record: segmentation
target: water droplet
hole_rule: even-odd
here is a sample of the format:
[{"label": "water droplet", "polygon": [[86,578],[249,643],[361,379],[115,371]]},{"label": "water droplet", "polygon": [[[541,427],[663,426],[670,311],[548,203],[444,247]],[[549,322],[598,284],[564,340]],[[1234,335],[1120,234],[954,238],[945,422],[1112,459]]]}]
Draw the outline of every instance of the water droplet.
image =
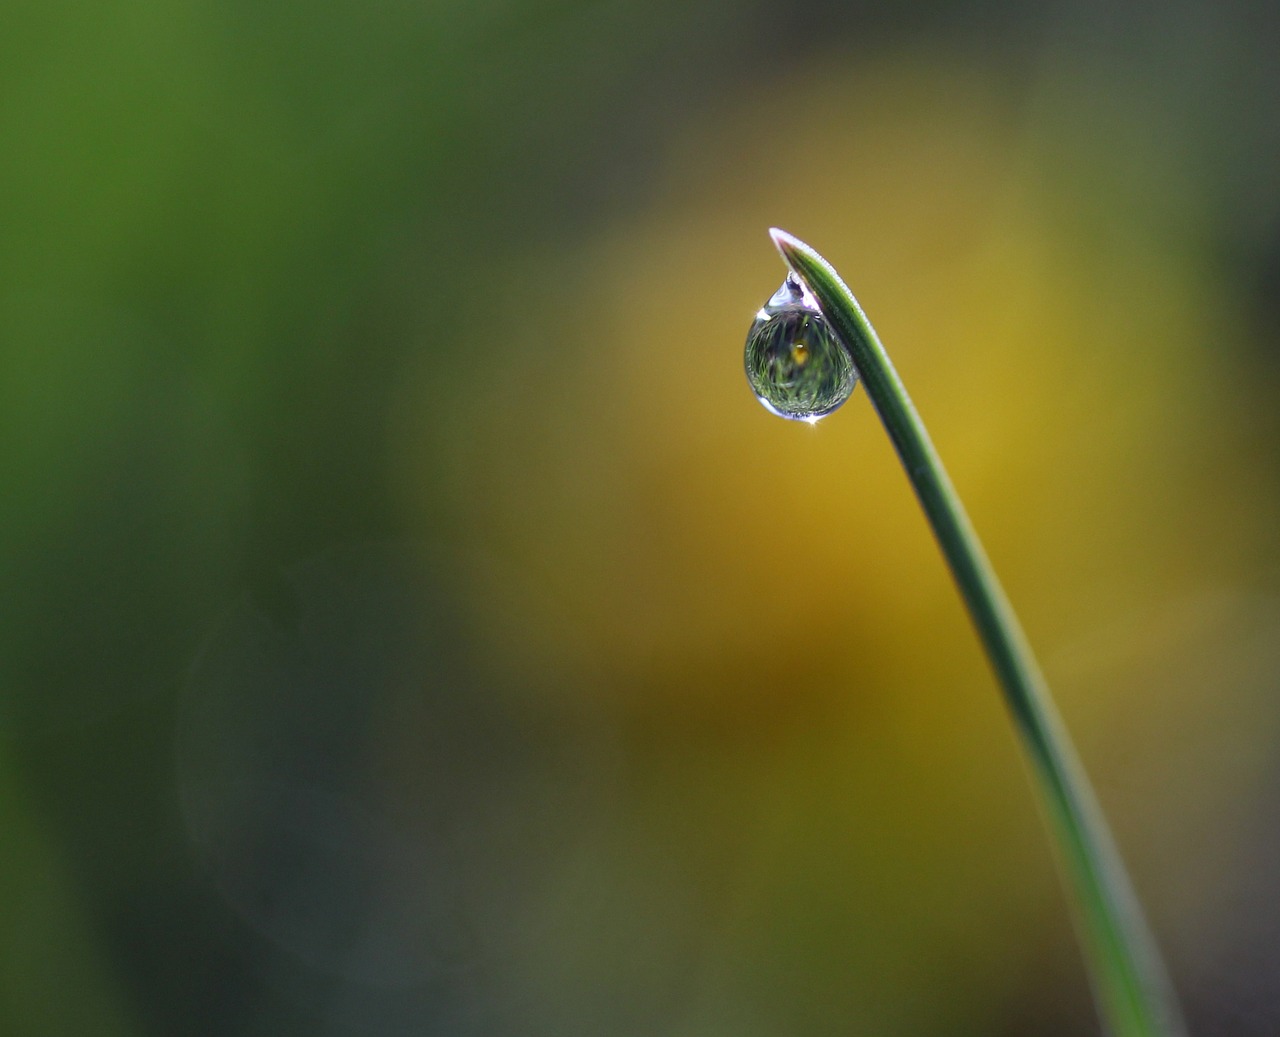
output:
[{"label": "water droplet", "polygon": [[748,333],[745,352],[746,375],[754,394],[767,409],[784,418],[813,422],[837,409],[849,398],[859,378],[849,354],[830,327],[810,293],[793,276],[789,277],[759,312]]}]

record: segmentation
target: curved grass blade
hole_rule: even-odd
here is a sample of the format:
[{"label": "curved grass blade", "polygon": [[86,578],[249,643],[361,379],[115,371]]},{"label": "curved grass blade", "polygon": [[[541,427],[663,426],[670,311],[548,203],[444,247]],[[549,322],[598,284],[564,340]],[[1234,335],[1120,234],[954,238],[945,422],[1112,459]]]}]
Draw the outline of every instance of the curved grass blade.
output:
[{"label": "curved grass blade", "polygon": [[1183,1037],[1186,1033],[1171,984],[1120,857],[1025,637],[911,400],[868,319],[835,270],[813,248],[775,228],[770,233],[786,264],[811,292],[827,320],[846,347],[897,452],[930,523],[999,682],[1032,768],[1064,873],[1100,1017],[1113,1037]]}]

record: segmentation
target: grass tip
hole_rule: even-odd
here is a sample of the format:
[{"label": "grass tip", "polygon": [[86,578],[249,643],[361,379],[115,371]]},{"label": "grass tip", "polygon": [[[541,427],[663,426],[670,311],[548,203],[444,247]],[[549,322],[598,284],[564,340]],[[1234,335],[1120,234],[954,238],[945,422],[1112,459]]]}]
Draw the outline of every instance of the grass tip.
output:
[{"label": "grass tip", "polygon": [[779,252],[786,258],[788,251],[794,251],[796,247],[800,245],[799,240],[787,232],[777,227],[771,227],[769,231],[770,236]]}]

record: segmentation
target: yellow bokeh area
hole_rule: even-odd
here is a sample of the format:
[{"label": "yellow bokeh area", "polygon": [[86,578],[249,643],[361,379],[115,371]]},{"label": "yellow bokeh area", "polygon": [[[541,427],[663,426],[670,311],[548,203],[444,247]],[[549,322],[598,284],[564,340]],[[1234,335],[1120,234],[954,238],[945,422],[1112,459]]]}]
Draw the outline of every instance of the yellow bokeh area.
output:
[{"label": "yellow bokeh area", "polygon": [[[669,157],[660,201],[566,257],[536,253],[501,270],[518,289],[498,333],[520,343],[515,360],[470,396],[420,424],[421,451],[439,450],[438,423],[466,425],[447,441],[449,481],[418,499],[413,461],[404,464],[406,506],[433,517],[440,495],[458,502],[459,518],[524,581],[539,585],[512,626],[539,641],[517,647],[595,677],[573,691],[603,697],[621,714],[640,768],[644,833],[703,885],[712,916],[706,998],[750,1007],[756,1027],[733,1015],[733,1032],[975,1032],[1015,984],[1034,990],[1037,955],[1062,955],[1067,922],[997,695],[902,472],[863,395],[815,428],[775,420],[752,400],[738,367],[745,325],[783,273],[763,231],[776,224],[807,238],[835,262],[875,322],[934,435],[1043,656],[1161,929],[1191,933],[1202,924],[1205,844],[1231,839],[1229,802],[1249,795],[1257,773],[1232,761],[1268,750],[1277,729],[1258,676],[1275,665],[1276,615],[1259,594],[1259,574],[1275,568],[1274,506],[1259,507],[1261,407],[1233,359],[1246,335],[1227,287],[1176,239],[1044,178],[1036,138],[1056,130],[1015,120],[995,83],[973,68],[899,60],[810,71],[785,88],[698,119]],[[405,412],[425,413],[434,388],[427,374],[405,386]],[[1206,726],[1231,735],[1230,753],[1186,749]]]}]

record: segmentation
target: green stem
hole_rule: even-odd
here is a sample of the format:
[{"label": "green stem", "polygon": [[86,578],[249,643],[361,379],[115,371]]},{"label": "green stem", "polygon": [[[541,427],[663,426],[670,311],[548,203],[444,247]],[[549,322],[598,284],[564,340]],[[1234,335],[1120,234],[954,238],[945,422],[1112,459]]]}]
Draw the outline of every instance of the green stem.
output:
[{"label": "green stem", "polygon": [[1036,776],[1075,907],[1077,925],[1101,1018],[1113,1037],[1182,1037],[1185,1033],[1173,991],[1107,827],[1025,637],[910,398],[861,307],[831,266],[815,250],[776,228],[770,232],[786,263],[809,289],[833,329],[848,348],[856,368],[904,466],[955,579],[1004,694]]}]

